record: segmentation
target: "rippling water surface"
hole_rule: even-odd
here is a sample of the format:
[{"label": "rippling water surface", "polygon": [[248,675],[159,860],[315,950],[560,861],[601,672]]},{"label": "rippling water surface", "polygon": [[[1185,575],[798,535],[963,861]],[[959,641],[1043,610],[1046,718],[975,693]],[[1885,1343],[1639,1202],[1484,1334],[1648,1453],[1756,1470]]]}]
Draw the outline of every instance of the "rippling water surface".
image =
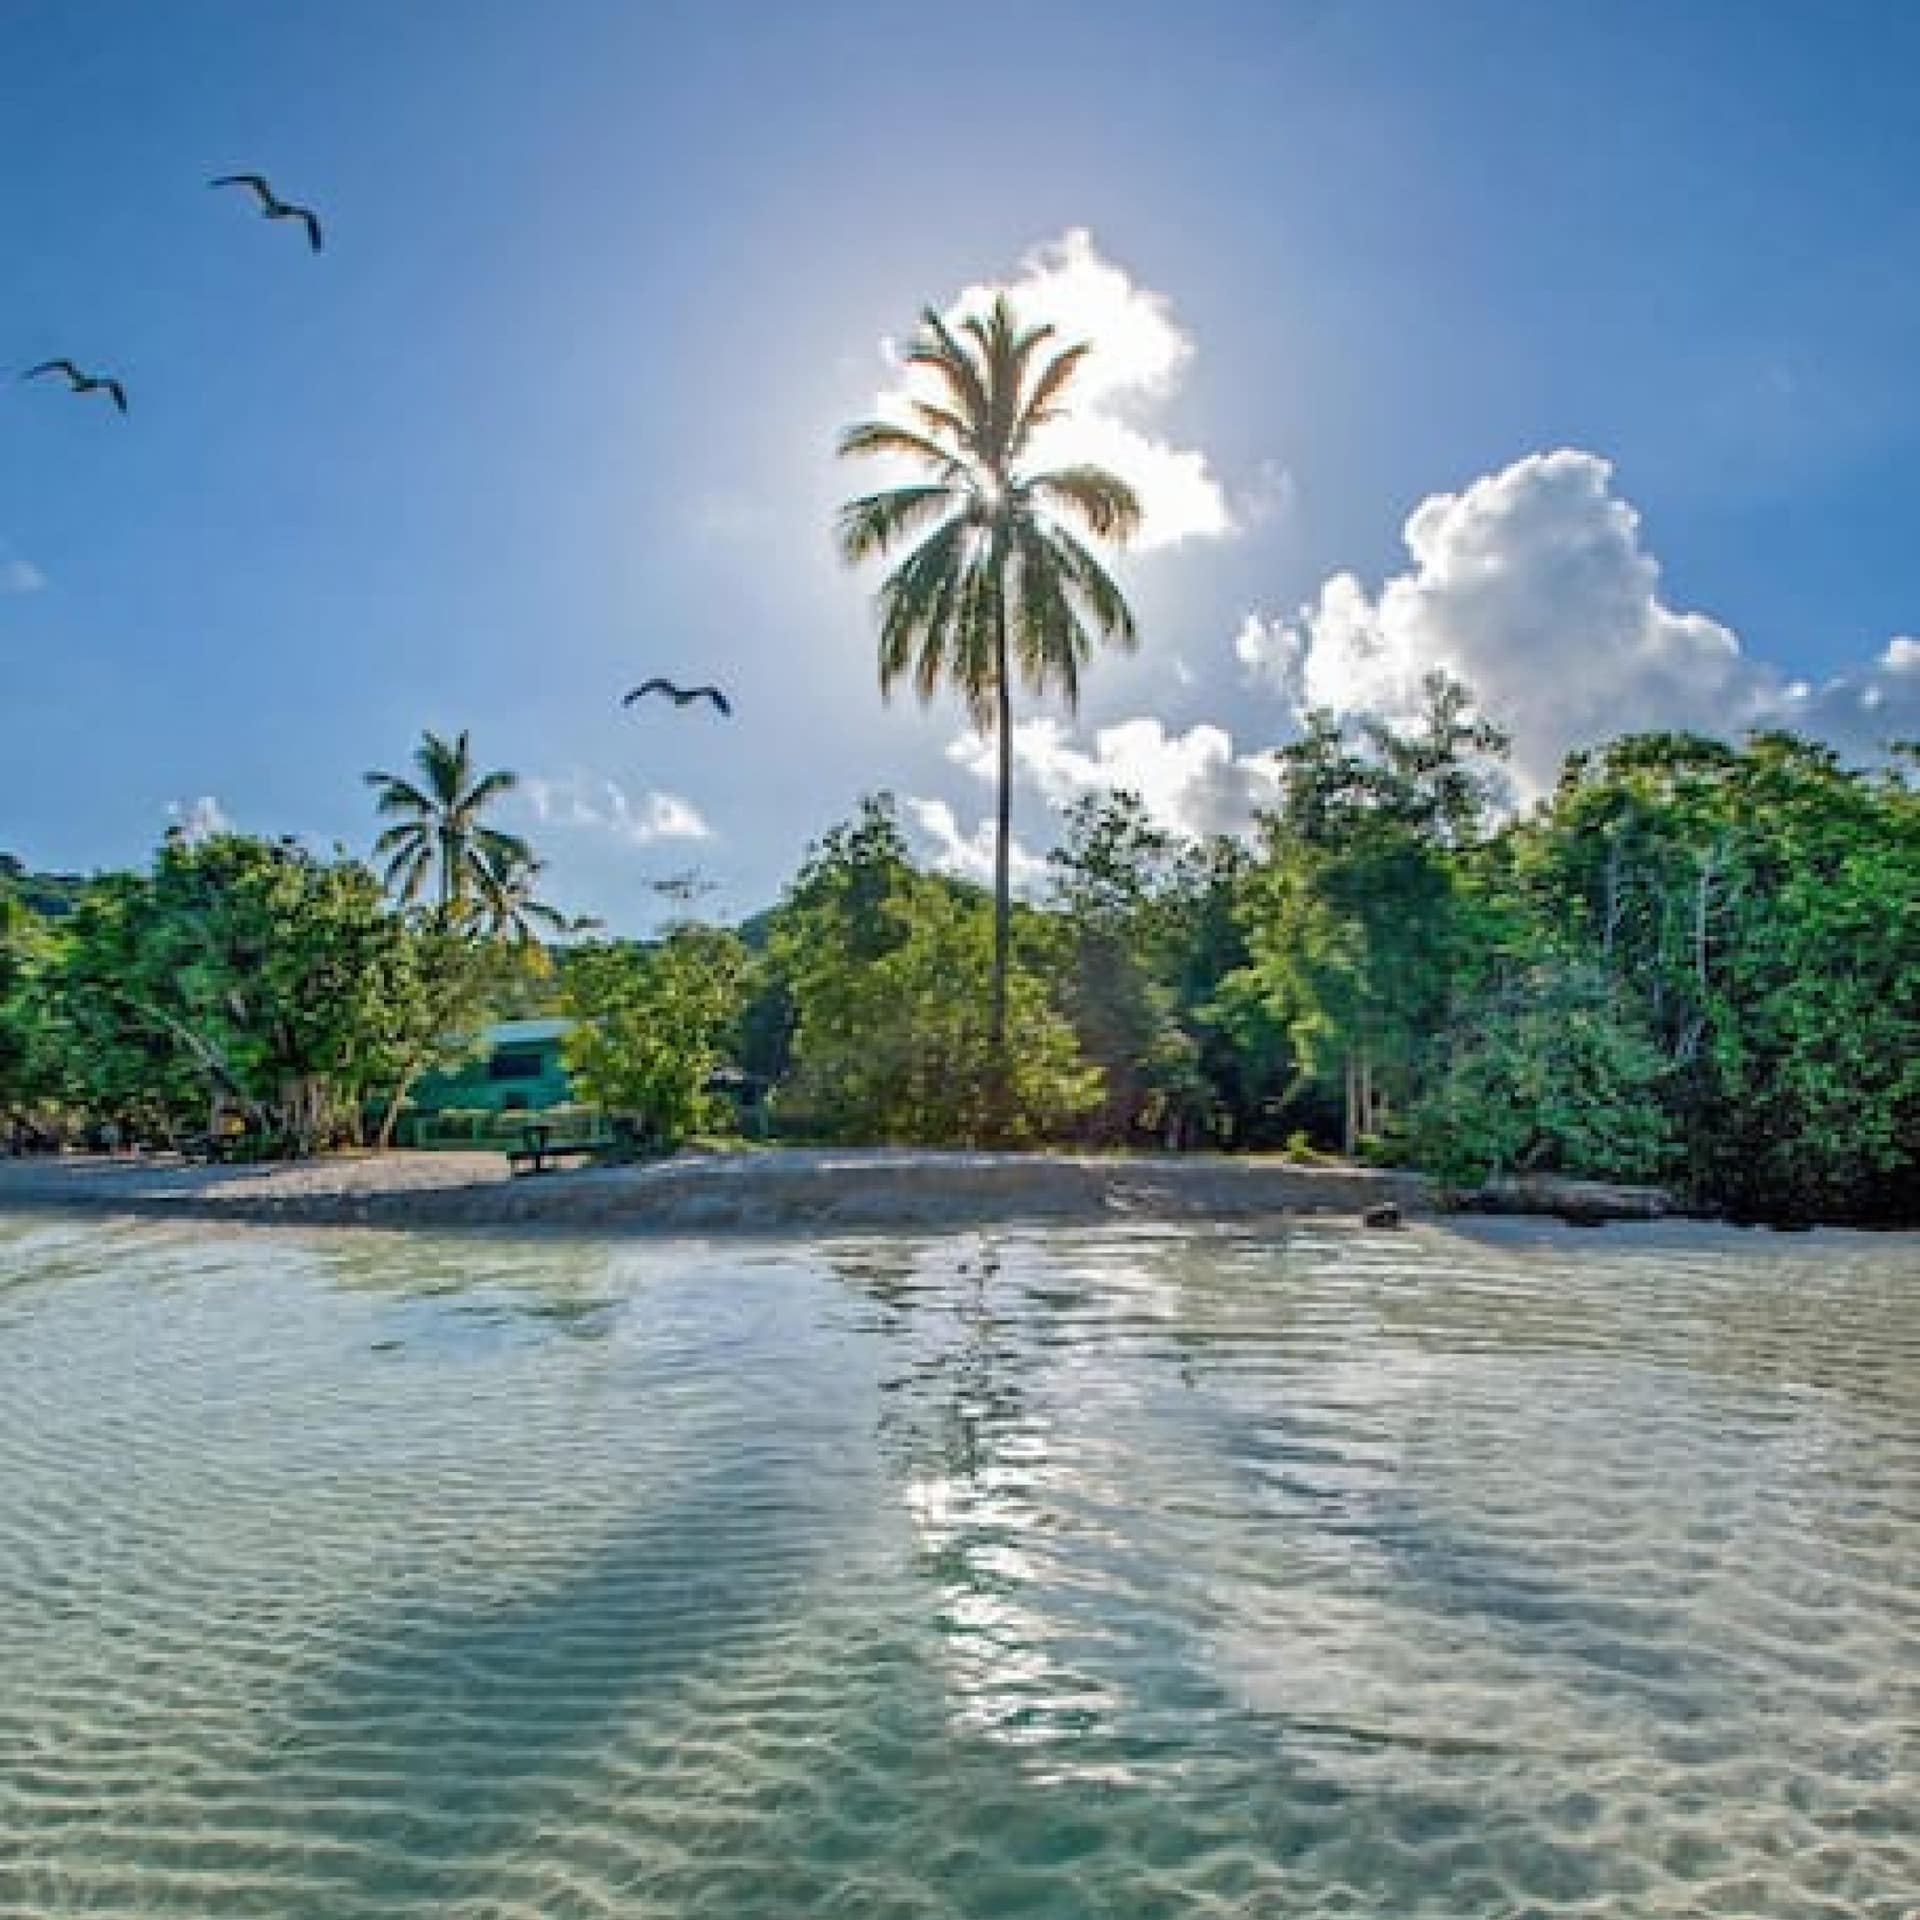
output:
[{"label": "rippling water surface", "polygon": [[1035,1916],[1904,1915],[1920,1904],[1920,1265],[1913,1243],[1725,1236],[1064,1232],[741,1247],[467,1237],[312,1236],[0,1221],[0,1913],[228,1916]]}]

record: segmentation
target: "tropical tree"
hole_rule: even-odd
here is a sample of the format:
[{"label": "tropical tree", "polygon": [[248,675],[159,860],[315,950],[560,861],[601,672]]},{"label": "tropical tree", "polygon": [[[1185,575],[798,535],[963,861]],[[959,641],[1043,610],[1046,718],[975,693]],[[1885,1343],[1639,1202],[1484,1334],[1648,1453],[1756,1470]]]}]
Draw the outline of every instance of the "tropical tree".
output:
[{"label": "tropical tree", "polygon": [[494,835],[477,847],[470,910],[478,930],[485,936],[527,950],[538,949],[543,935],[578,933],[595,923],[570,916],[539,897],[537,889],[546,864],[533,856],[523,843],[515,844],[513,835]]},{"label": "tropical tree", "polygon": [[651,948],[620,941],[573,948],[566,971],[566,1005],[578,1022],[566,1040],[567,1064],[583,1095],[613,1111],[636,1118],[659,1144],[676,1146],[691,1133],[722,1123],[726,1105],[710,1091],[716,1073],[729,1063],[730,1043],[749,993],[752,958],[737,936],[723,929],[683,924]]},{"label": "tropical tree", "polygon": [[1426,1038],[1447,1026],[1462,928],[1459,871],[1464,852],[1483,836],[1499,786],[1493,761],[1505,748],[1504,736],[1472,713],[1470,694],[1442,673],[1427,678],[1421,715],[1402,729],[1371,717],[1349,722],[1327,712],[1310,713],[1299,737],[1276,754],[1280,800],[1260,821],[1255,861],[1239,893],[1247,962],[1223,983],[1223,1006],[1249,1046],[1270,1034],[1284,1038],[1299,1071],[1288,1097],[1331,1093],[1331,1069],[1341,1070],[1338,1098],[1345,1151],[1381,1134],[1414,1090]]},{"label": "tropical tree", "polygon": [[493,874],[520,874],[536,867],[531,847],[520,837],[485,824],[486,810],[517,787],[518,775],[502,769],[477,772],[467,730],[450,739],[427,730],[412,757],[418,778],[376,770],[363,776],[376,795],[376,811],[393,822],[375,840],[374,854],[385,861],[384,882],[401,902],[412,905],[432,893],[439,912],[451,918],[468,909],[476,898],[486,900]]},{"label": "tropical tree", "polygon": [[1025,950],[1010,971],[1005,1054],[992,1042],[981,1009],[993,961],[992,910],[980,889],[913,866],[890,797],[863,801],[860,816],[816,845],[772,918],[768,957],[790,1007],[790,1106],[820,1131],[849,1139],[948,1144],[1057,1137],[1099,1103],[1099,1081]]},{"label": "tropical tree", "polygon": [[83,1103],[97,1113],[165,1132],[198,1110],[216,1130],[224,1114],[238,1114],[290,1152],[307,1153],[334,1131],[354,1132],[366,1097],[391,1080],[434,1010],[420,992],[413,929],[385,902],[377,876],[355,860],[318,858],[295,844],[224,833],[199,842],[169,836],[149,873],[104,875],[83,893],[64,936],[54,991]]},{"label": "tropical tree", "polygon": [[1104,1084],[1102,1103],[1090,1118],[1090,1129],[1105,1142],[1124,1142],[1145,1131],[1176,1146],[1213,1119],[1218,1104],[1201,1063],[1205,1041],[1191,1007],[1181,1005],[1182,948],[1191,943],[1192,855],[1154,824],[1138,794],[1119,792],[1085,797],[1067,815],[1061,842],[1049,855],[1048,905],[1059,936],[1059,996],[1088,1059],[1100,1069]]},{"label": "tropical tree", "polygon": [[1101,638],[1130,648],[1137,642],[1134,617],[1118,586],[1075,530],[1121,543],[1139,527],[1140,503],[1127,482],[1097,465],[1036,465],[1043,430],[1064,417],[1069,389],[1091,348],[1085,343],[1057,347],[1051,325],[1023,325],[1003,295],[953,328],[930,307],[905,360],[922,387],[910,403],[911,420],[873,419],[847,428],[838,445],[841,455],[895,457],[919,467],[921,479],[848,500],[839,511],[838,538],[845,561],[855,565],[912,542],[879,591],[879,670],[883,693],[909,677],[923,702],[948,685],[959,691],[977,728],[996,739],[998,766],[989,1037],[998,1073],[1005,1075],[1010,931],[1011,701],[1014,677],[1038,695],[1054,690],[1074,706],[1083,669]]}]

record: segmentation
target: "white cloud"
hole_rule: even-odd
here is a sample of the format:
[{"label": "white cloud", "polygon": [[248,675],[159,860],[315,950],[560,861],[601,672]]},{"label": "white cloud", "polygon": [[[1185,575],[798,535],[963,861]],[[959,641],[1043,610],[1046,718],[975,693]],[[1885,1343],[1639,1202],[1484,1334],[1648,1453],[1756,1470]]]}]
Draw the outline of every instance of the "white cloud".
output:
[{"label": "white cloud", "polygon": [[233,831],[233,823],[214,796],[203,795],[193,799],[168,803],[166,811],[170,831],[190,845]]},{"label": "white cloud", "polygon": [[[1050,806],[1063,811],[1087,795],[1127,789],[1139,795],[1152,819],[1164,829],[1188,837],[1244,831],[1256,809],[1274,796],[1275,776],[1268,756],[1236,756],[1230,734],[1220,727],[1201,722],[1182,733],[1170,733],[1159,719],[1142,715],[1096,730],[1091,751],[1077,745],[1069,728],[1047,716],[1015,724],[1014,757],[1017,777],[1024,777]],[[950,744],[948,757],[985,782],[997,778],[993,742],[970,732]]]},{"label": "white cloud", "polygon": [[522,788],[538,820],[545,824],[601,831],[641,846],[668,840],[703,840],[712,837],[712,830],[692,802],[668,792],[653,789],[634,797],[612,779],[573,775],[558,779],[528,778]]},{"label": "white cloud", "polygon": [[[991,818],[982,818],[970,832],[962,828],[952,806],[940,799],[909,797],[904,802],[910,817],[929,846],[933,863],[939,870],[985,885],[991,885],[994,863],[994,824]],[[1015,888],[1030,885],[1043,874],[1046,863],[1023,847],[1015,835],[1009,850],[1010,881]]]},{"label": "white cloud", "polygon": [[1529,456],[1456,492],[1431,495],[1405,521],[1404,538],[1412,564],[1372,593],[1351,573],[1335,574],[1292,620],[1249,615],[1234,647],[1249,672],[1279,689],[1292,705],[1403,716],[1414,710],[1422,675],[1440,666],[1471,685],[1485,710],[1514,734],[1514,768],[1523,789],[1544,789],[1568,749],[1632,730],[1675,727],[1733,735],[1755,726],[1784,725],[1830,737],[1844,749],[1868,753],[1896,733],[1920,729],[1920,652],[1911,641],[1894,641],[1879,662],[1816,687],[1798,684],[1743,651],[1735,632],[1705,613],[1675,610],[1662,599],[1660,567],[1642,543],[1639,515],[1614,489],[1611,463],[1589,452],[1562,450]]},{"label": "white cloud", "polygon": [[[1194,352],[1192,339],[1176,320],[1166,296],[1137,284],[1124,269],[1101,256],[1086,229],[1071,229],[1058,241],[1030,251],[1012,280],[970,285],[944,310],[949,321],[986,309],[998,293],[1009,293],[1024,321],[1053,323],[1062,345],[1085,341],[1093,347],[1074,381],[1072,416],[1036,435],[1034,456],[1050,464],[1088,461],[1109,466],[1133,484],[1141,497],[1144,523],[1136,544],[1147,549],[1192,538],[1225,536],[1236,530],[1236,516],[1203,451],[1176,447],[1149,431],[1143,420],[1172,394]],[[898,385],[878,400],[881,413],[898,417],[909,394],[930,395],[923,375],[907,369]],[[883,342],[883,349],[897,367],[899,353]]]},{"label": "white cloud", "polygon": [[25,558],[0,551],[0,596],[22,596],[40,592],[47,584],[46,576],[41,570]]},{"label": "white cloud", "polygon": [[1295,474],[1278,462],[1269,459],[1261,463],[1253,481],[1237,491],[1233,503],[1233,515],[1238,528],[1289,528],[1294,520],[1299,507],[1299,487]]}]

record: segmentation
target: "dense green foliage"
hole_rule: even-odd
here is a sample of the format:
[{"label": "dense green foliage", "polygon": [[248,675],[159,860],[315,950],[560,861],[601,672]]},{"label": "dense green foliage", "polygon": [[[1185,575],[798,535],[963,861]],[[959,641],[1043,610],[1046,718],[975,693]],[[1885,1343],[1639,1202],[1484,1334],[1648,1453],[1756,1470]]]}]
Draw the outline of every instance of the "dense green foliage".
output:
[{"label": "dense green foliage", "polygon": [[113,1122],[126,1133],[166,1136],[221,1126],[230,1115],[293,1152],[356,1133],[365,1104],[396,1087],[414,1057],[431,1057],[451,1015],[472,1014],[474,996],[448,992],[452,955],[389,908],[376,879],[356,861],[318,858],[293,844],[225,834],[195,843],[170,836],[150,872],[103,875],[83,892],[70,915],[40,928],[37,948],[15,967],[26,975],[0,1015],[17,1068],[9,1105],[72,1108]]},{"label": "dense green foliage", "polygon": [[1501,838],[1508,879],[1542,948],[1588,957],[1614,985],[1624,1011],[1650,1036],[1666,1066],[1664,1109],[1678,1130],[1693,1187],[1742,1211],[1812,1215],[1913,1213],[1920,1193],[1920,793],[1891,773],[1868,775],[1846,769],[1827,748],[1769,733],[1738,750],[1696,736],[1642,736],[1570,762],[1551,804]]},{"label": "dense green foliage", "polygon": [[564,1006],[580,1023],[567,1038],[566,1061],[582,1095],[611,1112],[637,1119],[660,1144],[676,1144],[695,1132],[722,1124],[727,1110],[710,1090],[714,1076],[730,1063],[731,1044],[744,1002],[750,956],[737,936],[722,930],[686,925],[650,948],[626,943],[597,944],[571,951],[564,971]]},{"label": "dense green foliage", "polygon": [[1515,978],[1501,992],[1482,995],[1439,1048],[1410,1120],[1414,1159],[1441,1177],[1465,1188],[1502,1174],[1560,1168],[1593,1177],[1631,1181],[1663,1180],[1678,1167],[1676,1126],[1666,1104],[1669,1064],[1606,977],[1592,970],[1544,964]]},{"label": "dense green foliage", "polygon": [[953,1143],[1005,1135],[1020,1139],[1056,1135],[1095,1103],[1098,1079],[1080,1058],[1071,1029],[1016,940],[1007,982],[1005,1071],[1002,1075],[986,990],[994,964],[992,914],[981,894],[915,868],[889,800],[869,800],[857,821],[828,835],[808,860],[773,920],[768,964],[789,1019],[790,1104],[818,1131],[856,1139]]},{"label": "dense green foliage", "polygon": [[1068,815],[1043,888],[1010,915],[1004,1072],[991,1019],[995,945],[992,895],[915,863],[892,802],[877,797],[817,843],[779,903],[735,934],[686,924],[658,942],[573,944],[550,967],[529,926],[477,911],[477,869],[446,904],[407,905],[358,862],[237,836],[167,839],[149,872],[100,875],[43,915],[22,898],[15,866],[0,869],[0,1119],[111,1120],[122,1132],[163,1139],[239,1121],[293,1151],[357,1133],[396,1111],[415,1075],[502,1013],[574,1012],[570,1059],[586,1095],[666,1142],[723,1123],[716,1086],[770,1087],[773,1124],[788,1136],[948,1144],[1009,1138],[1116,1146],[1277,1146],[1296,1138],[1425,1166],[1460,1187],[1527,1172],[1666,1181],[1741,1215],[1869,1220],[1920,1217],[1920,792],[1900,771],[1850,769],[1825,748],[1771,733],[1737,746],[1687,735],[1634,736],[1570,760],[1555,791],[1527,811],[1501,810],[1500,742],[1457,687],[1438,679],[1409,726],[1315,718],[1275,758],[1274,802],[1247,839],[1180,842],[1126,794],[1088,800]]}]

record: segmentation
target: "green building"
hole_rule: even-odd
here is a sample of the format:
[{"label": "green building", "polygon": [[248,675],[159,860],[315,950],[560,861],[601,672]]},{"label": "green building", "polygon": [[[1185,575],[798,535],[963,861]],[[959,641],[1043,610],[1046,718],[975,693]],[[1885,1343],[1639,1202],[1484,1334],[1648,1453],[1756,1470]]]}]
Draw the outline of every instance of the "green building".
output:
[{"label": "green building", "polygon": [[481,1047],[458,1065],[424,1074],[411,1093],[398,1133],[402,1143],[419,1146],[464,1144],[514,1130],[524,1117],[575,1104],[575,1093],[563,1059],[563,1044],[574,1023],[564,1018],[509,1020],[485,1029]]}]

